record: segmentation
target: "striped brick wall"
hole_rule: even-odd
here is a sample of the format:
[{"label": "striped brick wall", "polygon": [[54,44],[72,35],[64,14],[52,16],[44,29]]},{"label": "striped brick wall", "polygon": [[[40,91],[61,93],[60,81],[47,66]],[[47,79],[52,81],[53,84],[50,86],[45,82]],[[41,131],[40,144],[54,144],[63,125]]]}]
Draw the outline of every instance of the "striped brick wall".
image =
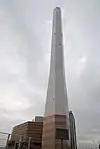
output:
[{"label": "striped brick wall", "polygon": [[[65,129],[67,128],[66,119],[67,117],[64,115],[51,115],[49,116],[44,118],[43,128],[42,143],[42,149],[61,149],[61,140],[57,140],[56,137],[56,128],[60,128]],[[66,149],[66,140],[64,143],[65,149]]]}]

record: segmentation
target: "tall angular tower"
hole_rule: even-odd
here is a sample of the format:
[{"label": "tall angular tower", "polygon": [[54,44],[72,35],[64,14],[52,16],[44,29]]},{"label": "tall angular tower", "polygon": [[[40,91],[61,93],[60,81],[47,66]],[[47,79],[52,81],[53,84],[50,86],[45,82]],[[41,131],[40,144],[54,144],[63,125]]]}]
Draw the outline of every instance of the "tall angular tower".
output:
[{"label": "tall angular tower", "polygon": [[59,7],[56,7],[53,12],[53,19],[52,38],[51,57],[50,71],[48,87],[47,94],[45,110],[43,128],[42,145],[42,149],[59,149],[64,148],[62,149],[67,149],[67,140],[69,140],[69,135],[68,131],[69,127],[68,125],[69,121],[68,116],[69,115],[68,110],[68,104],[67,93],[65,76],[64,63],[63,49],[62,34],[61,15],[61,11]]},{"label": "tall angular tower", "polygon": [[76,131],[75,119],[73,114],[71,110],[69,113],[69,117],[70,129],[70,137],[71,145],[71,149],[77,149],[77,144]]}]

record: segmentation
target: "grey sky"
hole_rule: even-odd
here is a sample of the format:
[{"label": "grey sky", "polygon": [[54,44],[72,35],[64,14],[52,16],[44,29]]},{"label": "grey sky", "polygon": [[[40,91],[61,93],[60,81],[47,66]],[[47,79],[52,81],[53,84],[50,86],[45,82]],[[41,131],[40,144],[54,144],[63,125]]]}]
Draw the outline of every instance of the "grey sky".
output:
[{"label": "grey sky", "polygon": [[0,131],[11,131],[12,127],[13,126],[24,121],[30,120],[36,115],[42,115],[44,111],[45,100],[47,87],[49,71],[49,66],[51,47],[50,48],[51,42],[52,12],[54,7],[59,6],[62,8],[63,20],[63,34],[65,58],[66,78],[67,85],[68,89],[69,109],[72,109],[75,115],[77,127],[77,134],[80,146],[84,144],[88,145],[94,142],[97,144],[100,140],[99,138],[100,134],[100,121],[99,119],[100,115],[100,111],[99,107],[100,103],[100,62],[99,58],[100,52],[100,0],[57,0],[36,0],[0,0]]}]

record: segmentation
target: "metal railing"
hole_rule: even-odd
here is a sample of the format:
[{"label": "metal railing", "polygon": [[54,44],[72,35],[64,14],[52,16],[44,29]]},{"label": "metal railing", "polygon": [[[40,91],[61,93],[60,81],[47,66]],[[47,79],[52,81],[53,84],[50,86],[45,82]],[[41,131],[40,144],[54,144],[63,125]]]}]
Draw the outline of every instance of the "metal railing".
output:
[{"label": "metal railing", "polygon": [[[16,142],[15,140],[13,148],[15,149],[16,148],[16,144],[17,146],[18,144],[17,149],[23,149],[24,148],[23,145],[25,144],[22,144],[26,142],[26,148],[29,149],[31,148],[32,142],[32,138],[31,137],[27,137],[26,140],[28,141],[23,140],[23,136],[22,135],[14,134],[14,136],[18,136],[18,141]],[[11,134],[10,133],[2,132],[0,132],[0,148],[1,148],[9,149],[9,142],[11,141],[12,143]]]},{"label": "metal railing", "polygon": [[[2,148],[9,149],[8,145],[8,141],[9,142],[11,138],[11,134],[9,133],[4,132],[0,132],[0,148]],[[21,147],[23,140],[23,136],[15,134],[13,135],[18,136],[19,140],[18,138],[19,141],[18,142],[18,149],[21,149]],[[30,149],[31,141],[31,137],[29,137],[28,140],[27,144],[28,142],[27,146],[27,149]],[[16,144],[15,143],[15,145],[16,145]],[[15,148],[15,147],[14,146],[14,148]]]}]

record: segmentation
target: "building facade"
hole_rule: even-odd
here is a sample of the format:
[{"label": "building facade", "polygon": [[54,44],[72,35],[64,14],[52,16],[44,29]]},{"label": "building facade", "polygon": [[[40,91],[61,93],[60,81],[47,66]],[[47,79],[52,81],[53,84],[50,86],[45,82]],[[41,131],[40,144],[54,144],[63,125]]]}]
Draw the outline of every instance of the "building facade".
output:
[{"label": "building facade", "polygon": [[[35,121],[29,121],[16,126],[13,128],[10,140],[8,142],[8,149],[29,149],[27,148],[32,149],[41,149],[42,143],[42,138],[43,122],[43,117],[35,117]],[[30,148],[29,146],[30,144]]]}]

